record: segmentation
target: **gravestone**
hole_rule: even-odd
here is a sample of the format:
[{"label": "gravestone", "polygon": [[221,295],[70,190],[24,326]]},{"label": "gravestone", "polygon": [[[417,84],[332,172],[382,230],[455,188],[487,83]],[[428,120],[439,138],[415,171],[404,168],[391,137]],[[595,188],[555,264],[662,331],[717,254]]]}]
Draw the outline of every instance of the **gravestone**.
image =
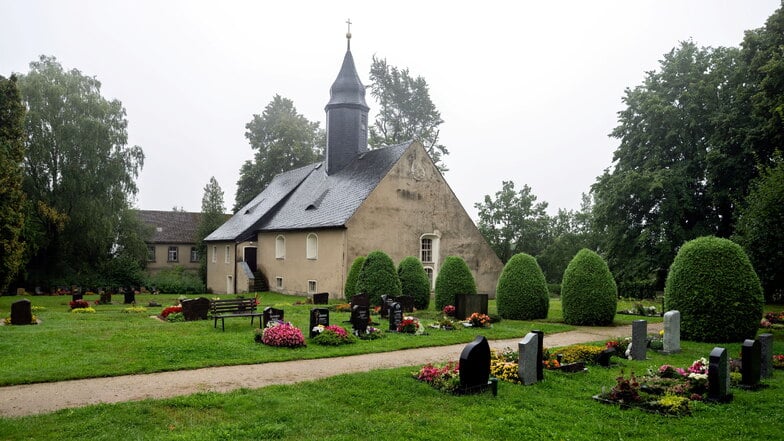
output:
[{"label": "gravestone", "polygon": [[30,300],[26,299],[22,299],[11,304],[11,325],[29,325],[33,323],[32,318],[32,308]]},{"label": "gravestone", "polygon": [[79,292],[77,294],[76,292],[72,294],[72,301],[83,300],[83,294]]},{"label": "gravestone", "polygon": [[357,294],[352,297],[351,301],[351,305],[352,307],[356,305],[368,307],[369,309],[370,304],[369,299],[369,295],[367,294]]},{"label": "gravestone", "polygon": [[127,289],[124,293],[124,304],[131,304],[135,303],[135,291],[131,289]]},{"label": "gravestone", "polygon": [[611,363],[611,358],[617,351],[613,348],[607,348],[602,351],[599,355],[597,359],[597,364],[603,367],[610,367]]},{"label": "gravestone", "polygon": [[406,295],[401,296],[394,297],[394,301],[400,303],[403,309],[403,312],[409,312],[414,313],[414,297]]},{"label": "gravestone", "polygon": [[320,325],[325,326],[329,326],[329,310],[326,308],[312,308],[310,312],[310,332],[309,337],[312,338],[319,334],[315,331],[313,329]]},{"label": "gravestone", "polygon": [[181,301],[182,310],[185,321],[189,321],[206,320],[207,318],[210,307],[210,300],[204,297],[201,297],[196,299],[186,299]]},{"label": "gravestone", "polygon": [[312,303],[317,305],[324,304],[328,304],[329,294],[329,293],[324,292],[326,293],[317,293],[313,294],[312,299]]},{"label": "gravestone", "polygon": [[530,385],[535,384],[538,380],[538,371],[540,366],[542,366],[541,358],[538,354],[539,340],[539,335],[533,332],[529,332],[518,345],[519,362],[518,367],[518,374],[521,380],[524,385]]},{"label": "gravestone", "polygon": [[398,327],[403,320],[403,309],[401,304],[397,302],[393,302],[389,307],[389,331],[393,332],[397,331]]},{"label": "gravestone", "polygon": [[664,314],[664,327],[663,348],[663,352],[669,354],[680,352],[680,312],[675,310],[669,311]]},{"label": "gravestone", "polygon": [[544,378],[544,366],[542,362],[543,358],[544,346],[544,332],[540,330],[532,330],[532,332],[538,336],[537,353],[537,357],[539,361],[537,365],[537,380],[541,382]]},{"label": "gravestone", "polygon": [[759,385],[761,373],[761,351],[760,342],[756,340],[746,339],[743,343],[741,349],[742,371],[741,385],[748,388],[754,388]]},{"label": "gravestone", "polygon": [[278,309],[271,307],[265,307],[262,313],[262,327],[266,329],[268,322],[273,320],[280,321],[284,321],[284,310]]},{"label": "gravestone", "polygon": [[761,378],[770,378],[773,374],[773,366],[772,362],[773,352],[773,334],[767,333],[758,335],[758,339],[760,343],[761,360],[760,369],[760,374]]},{"label": "gravestone", "polygon": [[460,384],[459,391],[463,393],[476,393],[485,390],[490,384],[489,380],[490,370],[490,348],[486,338],[483,336],[477,336],[474,341],[470,343],[463,349],[459,361],[460,371],[459,369]]},{"label": "gravestone", "polygon": [[366,333],[370,316],[369,307],[370,306],[358,304],[352,306],[351,312],[351,316],[350,320],[353,329],[356,334],[362,333]]},{"label": "gravestone", "polygon": [[472,313],[476,312],[482,314],[488,314],[488,294],[457,294],[455,297],[455,317],[460,320],[466,320]]},{"label": "gravestone", "polygon": [[631,356],[633,360],[646,360],[647,344],[647,320],[634,320],[632,323],[632,341]]},{"label": "gravestone", "polygon": [[393,304],[393,301],[391,297],[387,295],[382,295],[380,296],[381,300],[381,303],[379,313],[382,319],[383,318],[387,318],[389,313],[389,307],[392,302]]},{"label": "gravestone", "polygon": [[730,387],[729,362],[727,352],[725,348],[715,347],[710,354],[708,373],[708,399],[713,401],[724,402],[730,401],[733,398],[729,391]]}]

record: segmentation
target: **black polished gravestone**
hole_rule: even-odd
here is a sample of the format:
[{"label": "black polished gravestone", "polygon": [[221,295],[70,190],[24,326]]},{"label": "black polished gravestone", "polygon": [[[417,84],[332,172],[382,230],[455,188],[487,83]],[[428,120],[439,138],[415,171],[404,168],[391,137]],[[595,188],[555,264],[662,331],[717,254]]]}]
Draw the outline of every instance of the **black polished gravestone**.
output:
[{"label": "black polished gravestone", "polygon": [[203,297],[195,299],[186,299],[181,301],[182,310],[185,321],[190,321],[205,320],[208,318],[208,314],[210,307],[210,299]]},{"label": "black polished gravestone", "polygon": [[351,306],[358,306],[356,305],[363,306],[369,308],[370,305],[369,296],[368,294],[358,294],[353,296],[352,297],[351,302]]},{"label": "black polished gravestone", "polygon": [[72,293],[72,301],[83,300],[83,293],[79,292],[76,292]]},{"label": "black polished gravestone", "polygon": [[11,304],[11,325],[28,325],[33,324],[32,309],[31,302],[27,299],[22,299]]},{"label": "black polished gravestone", "polygon": [[380,295],[381,303],[380,307],[379,312],[381,318],[387,318],[389,313],[389,307],[394,301],[392,297],[388,295]]},{"label": "black polished gravestone", "polygon": [[357,304],[352,306],[350,322],[355,333],[366,333],[370,317],[369,306]]},{"label": "black polished gravestone", "polygon": [[324,304],[328,304],[329,294],[329,293],[324,292],[326,293],[316,293],[312,295],[312,303],[317,305]]},{"label": "black polished gravestone", "polygon": [[314,329],[320,325],[325,326],[329,326],[329,310],[326,308],[312,308],[310,312],[310,328],[309,337],[312,338],[319,334]]},{"label": "black polished gravestone", "polygon": [[271,307],[265,307],[262,313],[262,327],[266,328],[268,323],[273,320],[280,321],[284,321],[284,310],[278,309]]},{"label": "black polished gravestone", "polygon": [[455,317],[460,320],[466,320],[472,313],[488,314],[488,294],[457,294],[455,297]]},{"label": "black polished gravestone", "polygon": [[729,392],[730,388],[729,362],[726,348],[716,347],[710,353],[708,376],[708,400],[718,402],[730,402],[734,396]]},{"label": "black polished gravestone", "polygon": [[389,307],[389,331],[393,332],[397,331],[399,326],[403,320],[403,309],[401,303],[393,302]]},{"label": "black polished gravestone", "polygon": [[478,393],[485,390],[489,387],[493,387],[493,395],[497,393],[496,387],[497,381],[490,382],[490,360],[491,358],[490,347],[487,340],[484,336],[477,336],[474,341],[468,344],[461,353],[459,361],[460,370],[459,368],[460,385],[457,392],[463,394]]},{"label": "black polished gravestone", "polygon": [[761,372],[761,347],[760,342],[756,340],[746,339],[743,343],[741,349],[742,371],[742,376],[740,384],[743,388],[752,389],[760,386]]},{"label": "black polished gravestone", "polygon": [[124,304],[134,304],[135,302],[135,291],[131,288],[129,288],[124,291]]},{"label": "black polished gravestone", "polygon": [[414,297],[407,295],[402,295],[394,298],[394,301],[400,303],[402,307],[404,312],[408,312],[413,313],[414,311]]},{"label": "black polished gravestone", "polygon": [[611,358],[617,351],[613,348],[607,348],[602,351],[599,355],[597,359],[597,364],[603,367],[611,367]]}]

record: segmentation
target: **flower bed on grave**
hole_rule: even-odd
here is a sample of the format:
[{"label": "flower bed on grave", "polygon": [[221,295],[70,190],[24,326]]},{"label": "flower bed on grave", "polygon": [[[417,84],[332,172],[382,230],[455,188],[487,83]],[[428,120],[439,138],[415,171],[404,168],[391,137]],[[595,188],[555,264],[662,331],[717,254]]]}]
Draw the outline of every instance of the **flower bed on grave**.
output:
[{"label": "flower bed on grave", "polygon": [[255,341],[260,342],[266,345],[276,347],[285,347],[294,348],[307,346],[301,331],[289,322],[284,322],[277,320],[271,320],[264,329],[256,329]]},{"label": "flower bed on grave", "polygon": [[784,329],[784,311],[780,312],[770,312],[765,314],[764,318],[761,319],[760,324],[760,328]]},{"label": "flower bed on grave", "polygon": [[318,334],[311,339],[311,341],[317,344],[327,346],[336,346],[355,343],[357,341],[357,337],[347,331],[343,327],[336,325],[317,325],[314,329]]},{"label": "flower bed on grave", "polygon": [[169,322],[185,322],[184,316],[182,310],[182,305],[175,305],[164,308],[160,314],[161,318]]},{"label": "flower bed on grave", "polygon": [[459,371],[459,363],[455,362],[449,362],[442,365],[436,365],[429,363],[423,366],[419,370],[412,373],[413,377],[418,380],[429,384],[433,387],[443,392],[452,393],[456,392],[459,388],[460,384]]}]

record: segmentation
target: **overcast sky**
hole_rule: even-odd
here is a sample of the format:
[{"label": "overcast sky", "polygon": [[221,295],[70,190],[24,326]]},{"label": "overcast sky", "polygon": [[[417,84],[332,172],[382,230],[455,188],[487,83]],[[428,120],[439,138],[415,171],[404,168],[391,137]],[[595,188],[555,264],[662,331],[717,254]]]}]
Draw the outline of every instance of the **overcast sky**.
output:
[{"label": "overcast sky", "polygon": [[[448,149],[446,179],[472,218],[476,219],[475,203],[501,189],[502,180],[513,180],[519,189],[527,183],[540,200],[550,203],[549,211],[579,208],[580,196],[611,163],[618,141],[607,136],[616,125],[624,89],[641,84],[646,71],[657,69],[659,60],[681,41],[691,39],[700,46],[739,46],[745,30],[759,28],[780,5],[779,0],[698,1],[694,0],[473,2],[458,7],[456,2],[395,1],[126,1],[0,0],[0,75],[28,72],[28,64],[43,54],[56,56],[65,69],[75,68],[101,81],[103,97],[120,100],[127,111],[129,143],[141,146],[146,156],[135,203],[138,208],[169,210],[175,206],[199,212],[204,188],[214,175],[224,191],[227,211],[232,208],[240,166],[254,155],[244,135],[246,124],[278,94],[292,99],[299,112],[324,127],[326,102],[346,49],[346,19],[352,19],[352,53],[362,81],[367,86],[372,55],[427,79],[432,99],[442,115],[441,141]],[[377,107],[369,98],[372,121]]]}]

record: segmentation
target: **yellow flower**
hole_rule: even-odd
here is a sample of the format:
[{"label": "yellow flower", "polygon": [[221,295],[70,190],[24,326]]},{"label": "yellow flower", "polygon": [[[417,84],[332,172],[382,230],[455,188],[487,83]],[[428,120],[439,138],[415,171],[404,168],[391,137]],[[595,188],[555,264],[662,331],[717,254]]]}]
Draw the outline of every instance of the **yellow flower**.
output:
[{"label": "yellow flower", "polygon": [[662,336],[664,336],[664,331],[663,329],[659,331],[659,335]]}]

